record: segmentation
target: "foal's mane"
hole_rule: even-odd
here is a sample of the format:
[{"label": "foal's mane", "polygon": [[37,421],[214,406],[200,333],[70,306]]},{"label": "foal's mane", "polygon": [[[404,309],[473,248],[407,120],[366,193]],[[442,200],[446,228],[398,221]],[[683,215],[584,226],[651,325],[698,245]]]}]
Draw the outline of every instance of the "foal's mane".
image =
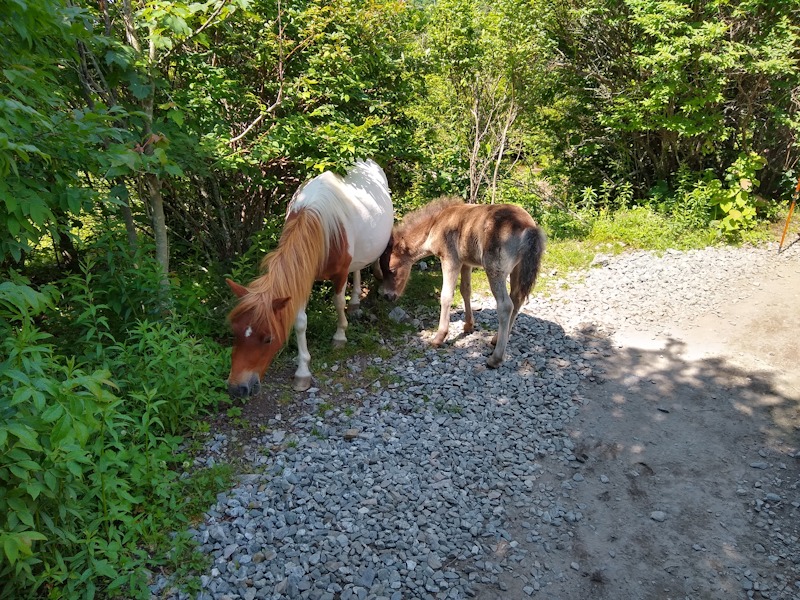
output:
[{"label": "foal's mane", "polygon": [[439,198],[416,210],[404,216],[402,221],[396,228],[396,234],[399,235],[413,231],[419,227],[423,227],[437,216],[443,210],[448,207],[465,203],[462,198],[454,196],[446,196]]}]

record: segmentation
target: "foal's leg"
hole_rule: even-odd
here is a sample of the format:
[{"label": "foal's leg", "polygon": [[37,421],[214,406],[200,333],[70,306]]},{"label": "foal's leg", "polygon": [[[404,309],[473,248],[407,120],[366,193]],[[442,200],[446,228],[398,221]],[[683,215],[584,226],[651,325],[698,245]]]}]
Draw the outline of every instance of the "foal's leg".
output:
[{"label": "foal's leg", "polygon": [[307,345],[306,333],[308,320],[305,310],[305,303],[299,309],[296,317],[294,327],[298,350],[298,367],[295,373],[293,389],[296,391],[306,391],[311,385],[311,373],[309,367],[311,357]]},{"label": "foal's leg", "polygon": [[449,328],[449,315],[460,268],[459,263],[444,259],[442,263],[443,279],[440,300],[440,317],[438,330],[432,342],[432,346],[440,346],[445,340],[447,336]]},{"label": "foal's leg", "polygon": [[353,271],[353,281],[350,300],[347,311],[352,315],[357,315],[360,310],[360,299],[362,291],[361,284],[361,274],[360,270]]},{"label": "foal's leg", "polygon": [[345,310],[346,305],[345,294],[347,279],[347,272],[343,275],[340,274],[333,277],[332,280],[334,287],[334,304],[337,314],[337,328],[333,337],[333,344],[336,349],[344,346],[347,340],[345,332],[348,326],[348,321],[346,317]]},{"label": "foal's leg", "polygon": [[487,365],[491,368],[498,368],[503,361],[505,349],[508,341],[511,318],[513,311],[513,303],[506,288],[506,275],[504,272],[492,271],[487,271],[487,276],[489,280],[491,289],[497,303],[498,331],[496,337],[496,343],[493,351],[487,360]]},{"label": "foal's leg", "polygon": [[474,329],[474,324],[473,315],[471,307],[471,281],[472,267],[468,265],[462,265],[460,279],[460,292],[463,298],[465,315],[463,333],[471,333]]},{"label": "foal's leg", "polygon": [[517,265],[511,273],[510,278],[510,295],[513,305],[513,310],[510,321],[509,328],[509,336],[511,330],[512,330],[517,316],[522,306],[525,302],[526,298],[522,293],[520,289],[520,265]]},{"label": "foal's leg", "polygon": [[[513,308],[509,323],[509,338],[519,311],[527,298],[521,294],[519,279],[520,275],[519,264],[511,273],[510,278],[510,296],[513,306]],[[493,346],[497,344],[498,335],[496,333],[492,338],[491,343]]]}]

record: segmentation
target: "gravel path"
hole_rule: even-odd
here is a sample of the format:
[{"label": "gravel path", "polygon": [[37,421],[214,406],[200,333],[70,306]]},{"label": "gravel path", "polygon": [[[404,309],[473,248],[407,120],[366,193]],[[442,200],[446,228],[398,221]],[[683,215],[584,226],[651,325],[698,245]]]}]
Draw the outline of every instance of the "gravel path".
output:
[{"label": "gravel path", "polygon": [[[569,432],[582,408],[593,401],[589,391],[603,379],[603,364],[609,353],[609,335],[625,327],[657,332],[702,315],[724,311],[727,302],[748,296],[748,289],[729,283],[762,280],[800,257],[797,244],[776,261],[775,248],[711,248],[699,251],[665,253],[632,252],[615,257],[598,257],[595,267],[570,278],[564,289],[531,298],[518,319],[501,369],[490,370],[483,366],[495,324],[493,299],[477,303],[477,332],[461,335],[461,312],[455,310],[447,347],[439,350],[429,349],[422,334],[405,341],[391,360],[370,359],[387,376],[351,393],[354,408],[335,408],[320,416],[320,409],[331,401],[330,392],[314,388],[301,396],[305,415],[290,424],[273,418],[266,435],[248,446],[252,473],[242,476],[237,487],[220,497],[193,534],[214,564],[201,578],[202,591],[198,598],[343,600],[364,599],[563,597],[546,593],[547,586],[583,569],[578,560],[569,560],[565,575],[546,555],[570,549],[574,528],[593,526],[574,489],[587,485],[582,456]],[[741,587],[743,596],[793,600],[800,594],[800,555],[795,547],[782,576],[766,588]],[[186,598],[161,578],[151,587],[155,597]],[[786,504],[795,522],[798,516],[797,465],[791,462],[795,504]],[[433,305],[414,315],[430,326],[436,319]],[[224,449],[225,440],[220,436],[207,447],[211,457]],[[510,590],[508,574],[525,572],[519,585]],[[651,511],[654,524],[668,517],[662,511]],[[364,367],[353,361],[346,367],[358,372]],[[697,597],[719,597],[699,590]]]}]

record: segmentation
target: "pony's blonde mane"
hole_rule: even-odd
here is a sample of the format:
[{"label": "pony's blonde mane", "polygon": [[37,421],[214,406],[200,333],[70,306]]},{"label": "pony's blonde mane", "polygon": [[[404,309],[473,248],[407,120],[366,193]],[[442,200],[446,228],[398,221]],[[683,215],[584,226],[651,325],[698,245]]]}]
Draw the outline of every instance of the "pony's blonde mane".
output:
[{"label": "pony's blonde mane", "polygon": [[[251,311],[252,315],[251,325],[257,329],[266,326],[273,334],[279,332],[286,341],[299,307],[309,297],[314,281],[327,260],[328,247],[325,242],[331,235],[325,235],[325,229],[318,213],[312,210],[297,210],[286,223],[277,248],[261,261],[262,274],[247,287],[249,293],[243,297],[230,313],[229,320],[233,321],[242,315]],[[289,297],[287,305],[276,314],[272,309],[272,300]]]},{"label": "pony's blonde mane", "polygon": [[452,196],[446,196],[437,199],[418,209],[404,216],[402,222],[395,227],[395,235],[400,236],[404,234],[415,230],[420,227],[424,227],[426,223],[432,222],[445,208],[456,205],[464,204],[463,198]]},{"label": "pony's blonde mane", "polygon": [[[263,274],[247,287],[248,292],[230,313],[229,320],[233,321],[249,311],[252,315],[251,325],[256,328],[267,326],[271,332],[280,332],[286,342],[298,309],[310,295],[314,282],[327,263],[329,250],[333,247],[342,247],[344,240],[343,224],[348,221],[348,213],[352,210],[349,197],[353,192],[343,178],[331,172],[325,172],[302,184],[296,191],[287,207],[286,222],[277,248],[261,261],[261,270]],[[272,309],[272,300],[289,297],[287,305],[276,314]]]},{"label": "pony's blonde mane", "polygon": [[330,248],[331,244],[336,245],[340,244],[343,232],[341,224],[347,221],[351,203],[348,198],[352,191],[347,189],[347,185],[342,177],[332,172],[327,171],[312,179],[302,184],[295,193],[287,209],[287,217],[304,209],[316,214],[321,223],[324,248]]}]

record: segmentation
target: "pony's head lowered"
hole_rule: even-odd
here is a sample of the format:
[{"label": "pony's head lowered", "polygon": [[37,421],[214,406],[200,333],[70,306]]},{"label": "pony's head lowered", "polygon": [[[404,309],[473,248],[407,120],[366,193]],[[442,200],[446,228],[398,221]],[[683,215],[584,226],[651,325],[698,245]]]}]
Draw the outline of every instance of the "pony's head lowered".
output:
[{"label": "pony's head lowered", "polygon": [[287,307],[290,297],[273,297],[267,292],[253,291],[228,279],[227,283],[240,301],[228,316],[234,336],[231,363],[231,370],[227,381],[229,394],[233,396],[247,396],[258,392],[261,379],[276,355],[286,342],[289,330],[286,320],[292,318]]}]

